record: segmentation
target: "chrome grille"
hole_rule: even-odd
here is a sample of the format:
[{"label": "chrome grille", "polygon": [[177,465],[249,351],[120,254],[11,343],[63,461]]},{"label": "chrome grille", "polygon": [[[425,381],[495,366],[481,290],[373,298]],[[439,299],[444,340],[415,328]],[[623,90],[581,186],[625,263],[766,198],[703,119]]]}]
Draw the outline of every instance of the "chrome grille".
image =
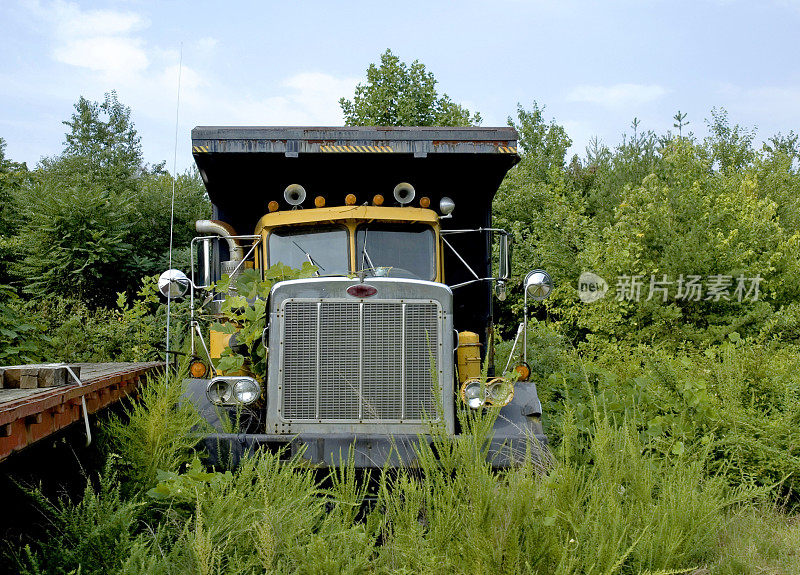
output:
[{"label": "chrome grille", "polygon": [[434,384],[438,361],[440,313],[436,302],[361,302],[330,300],[319,301],[287,300],[283,307],[283,336],[281,346],[281,407],[283,420],[330,421],[348,420],[378,422],[420,421],[427,417],[435,418]]}]

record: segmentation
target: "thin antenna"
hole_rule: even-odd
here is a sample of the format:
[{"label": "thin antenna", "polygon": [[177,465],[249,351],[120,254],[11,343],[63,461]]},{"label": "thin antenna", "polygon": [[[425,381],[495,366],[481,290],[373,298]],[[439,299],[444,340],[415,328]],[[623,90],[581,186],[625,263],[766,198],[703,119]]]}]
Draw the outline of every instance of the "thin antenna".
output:
[{"label": "thin antenna", "polygon": [[[176,107],[173,162],[172,186],[170,224],[169,245],[169,262],[168,269],[172,269],[173,233],[175,195],[177,175],[177,152],[178,140],[180,96],[182,63],[182,54],[183,44],[181,42],[178,72]],[[167,374],[170,360],[170,334],[171,302],[172,298],[167,297],[167,304],[166,348],[166,354]]]}]

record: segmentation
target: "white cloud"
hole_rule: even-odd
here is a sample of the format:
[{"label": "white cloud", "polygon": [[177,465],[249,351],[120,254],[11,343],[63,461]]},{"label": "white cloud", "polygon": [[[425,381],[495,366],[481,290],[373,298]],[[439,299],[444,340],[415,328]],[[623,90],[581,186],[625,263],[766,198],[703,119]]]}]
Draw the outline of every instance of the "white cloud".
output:
[{"label": "white cloud", "polygon": [[57,2],[53,5],[55,15],[57,19],[59,33],[66,37],[85,37],[100,34],[114,35],[125,34],[144,28],[147,24],[141,16],[132,12],[117,12],[105,10],[97,10],[81,11],[76,4]]},{"label": "white cloud", "polygon": [[[40,94],[47,93],[74,101],[79,94],[91,99],[102,99],[103,94],[113,89],[117,91],[120,101],[131,107],[137,128],[142,136],[146,160],[155,162],[172,157],[179,53],[175,45],[160,46],[153,43],[148,34],[150,24],[147,18],[131,11],[87,10],[73,2],[32,0],[25,5],[34,23],[44,34],[52,60],[69,76],[66,86],[43,76],[33,92]],[[183,53],[179,121],[179,170],[191,163],[190,149],[186,144],[190,128],[195,125],[338,125],[343,119],[338,103],[339,97],[352,95],[359,78],[337,76],[317,71],[304,71],[272,80],[257,77],[244,89],[223,81],[215,64],[230,56],[214,37],[186,38]],[[0,84],[0,95],[7,88]]]},{"label": "white cloud", "polygon": [[353,94],[359,78],[339,78],[322,72],[307,72],[294,75],[284,80],[281,84],[293,91],[286,95],[291,106],[300,106],[314,123],[329,123],[339,121],[342,117],[338,101],[341,96],[347,97]]},{"label": "white cloud", "polygon": [[659,99],[668,93],[667,89],[659,85],[653,84],[646,85],[642,84],[622,83],[609,86],[591,85],[584,85],[573,88],[567,96],[567,101],[592,103],[611,108],[625,107],[645,104]]},{"label": "white cloud", "polygon": [[74,66],[87,68],[96,71],[103,72],[112,78],[147,69],[149,61],[140,40],[132,38],[105,36],[97,36],[72,40],[61,46],[54,51],[54,56],[57,61]]},{"label": "white cloud", "polygon": [[794,120],[797,116],[797,112],[800,108],[800,86],[765,86],[744,88],[733,84],[724,84],[719,87],[718,92],[723,100],[723,105],[731,111],[775,118],[780,117]]},{"label": "white cloud", "polygon": [[102,73],[107,80],[113,80],[147,68],[149,61],[143,42],[135,33],[147,27],[149,23],[140,15],[129,11],[95,10],[83,10],[78,4],[57,0],[45,5],[35,2],[28,5],[29,9],[42,20],[48,23],[52,30],[53,44],[51,52],[53,59],[62,63]]}]

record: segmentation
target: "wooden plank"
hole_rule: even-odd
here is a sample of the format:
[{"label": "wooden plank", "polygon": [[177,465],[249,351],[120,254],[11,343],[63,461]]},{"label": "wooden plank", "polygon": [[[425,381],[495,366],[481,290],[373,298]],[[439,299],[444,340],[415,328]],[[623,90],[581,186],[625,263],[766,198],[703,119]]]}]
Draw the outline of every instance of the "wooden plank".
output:
[{"label": "wooden plank", "polygon": [[14,401],[29,398],[36,395],[47,394],[48,390],[44,388],[30,389],[25,389],[13,388],[11,389],[0,389],[0,405]]},{"label": "wooden plank", "polygon": [[[28,365],[21,365],[0,367],[0,374],[2,378],[2,384],[0,388],[29,389],[40,387],[50,387],[66,385],[70,382],[70,376],[64,364],[32,364]],[[80,378],[80,365],[69,365]]]},{"label": "wooden plank", "polygon": [[[33,393],[29,396],[17,397],[8,401],[0,402],[0,425],[19,417],[23,417],[40,410],[49,409],[54,406],[65,401],[95,392],[104,387],[116,383],[110,378],[95,377],[83,379],[84,386],[73,384],[59,387],[45,388],[29,391],[37,391],[42,393]],[[116,366],[115,375],[136,378],[153,369],[163,366],[162,362],[148,362],[146,363],[121,363],[113,364]],[[4,394],[6,390],[2,390]]]},{"label": "wooden plank", "polygon": [[31,367],[29,368],[23,368],[20,373],[19,386],[20,389],[34,389],[38,388],[39,369],[36,367]]},{"label": "wooden plank", "polygon": [[[137,391],[137,381],[144,375],[164,365],[160,362],[101,364],[95,369],[89,370],[87,377],[82,374],[83,385],[73,384],[32,389],[0,389],[0,462],[11,454],[72,424],[82,418],[81,397],[87,397],[87,412],[93,413],[117,401],[122,397]],[[32,366],[12,366],[21,370]],[[124,381],[132,385],[119,385]]]}]

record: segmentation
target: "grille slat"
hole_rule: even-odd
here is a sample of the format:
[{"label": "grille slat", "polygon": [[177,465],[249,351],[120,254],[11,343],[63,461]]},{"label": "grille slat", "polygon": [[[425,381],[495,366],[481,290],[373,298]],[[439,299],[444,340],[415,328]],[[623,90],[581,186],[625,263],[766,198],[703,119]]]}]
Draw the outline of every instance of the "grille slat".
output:
[{"label": "grille slat", "polygon": [[439,338],[439,308],[435,302],[377,302],[373,303],[331,300],[319,302],[289,300],[284,303],[284,335],[282,343],[282,406],[284,419],[291,420],[396,422],[403,421],[421,421],[426,417],[435,418],[434,386]]}]

